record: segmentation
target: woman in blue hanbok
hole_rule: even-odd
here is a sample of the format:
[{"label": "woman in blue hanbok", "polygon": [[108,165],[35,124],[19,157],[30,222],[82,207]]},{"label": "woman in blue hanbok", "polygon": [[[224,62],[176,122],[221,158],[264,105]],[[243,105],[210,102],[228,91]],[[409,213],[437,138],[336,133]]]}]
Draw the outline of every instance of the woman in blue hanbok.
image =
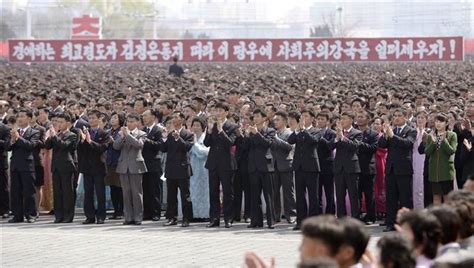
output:
[{"label": "woman in blue hanbok", "polygon": [[209,196],[209,184],[208,171],[205,167],[205,163],[210,149],[203,144],[205,136],[205,128],[206,124],[204,120],[198,117],[193,119],[191,131],[195,134],[195,142],[190,152],[190,160],[193,174],[190,179],[190,194],[193,210],[193,216],[195,220],[202,221],[209,219],[209,209],[210,205]]}]

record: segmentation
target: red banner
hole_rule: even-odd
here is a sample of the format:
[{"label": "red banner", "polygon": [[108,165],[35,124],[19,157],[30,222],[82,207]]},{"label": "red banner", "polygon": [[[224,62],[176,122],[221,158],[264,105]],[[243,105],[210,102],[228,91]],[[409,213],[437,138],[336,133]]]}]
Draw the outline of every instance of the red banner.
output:
[{"label": "red banner", "polygon": [[429,38],[365,38],[293,39],[224,39],[202,40],[154,40],[136,39],[114,40],[9,40],[9,61],[14,62],[163,62],[170,61],[176,55],[182,62],[347,62],[356,61],[360,62],[371,61],[463,61],[463,37],[431,37]]}]

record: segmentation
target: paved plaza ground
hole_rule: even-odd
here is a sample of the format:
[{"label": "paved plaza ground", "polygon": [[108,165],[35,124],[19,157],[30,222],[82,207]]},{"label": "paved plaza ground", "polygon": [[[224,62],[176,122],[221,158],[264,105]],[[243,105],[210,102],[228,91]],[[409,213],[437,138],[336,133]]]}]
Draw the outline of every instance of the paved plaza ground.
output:
[{"label": "paved plaza ground", "polygon": [[[134,267],[140,266],[169,267],[241,267],[243,263],[243,256],[246,251],[253,250],[269,260],[272,256],[276,257],[277,267],[294,267],[298,260],[298,249],[301,237],[300,232],[292,231],[290,224],[279,224],[274,230],[264,229],[247,229],[245,223],[237,223],[230,229],[221,228],[215,229],[205,229],[205,223],[193,223],[190,228],[172,227],[163,227],[164,220],[157,222],[146,221],[140,226],[123,226],[121,220],[107,220],[104,225],[81,225],[84,216],[78,215],[73,223],[67,224],[53,224],[53,216],[41,216],[37,222],[33,224],[24,223],[16,224],[10,224],[5,220],[1,220],[0,234],[1,238],[0,267],[88,267],[92,266],[109,267],[113,266]],[[369,226],[372,237],[369,247],[373,249],[376,241],[381,234],[382,227],[376,226]]]}]

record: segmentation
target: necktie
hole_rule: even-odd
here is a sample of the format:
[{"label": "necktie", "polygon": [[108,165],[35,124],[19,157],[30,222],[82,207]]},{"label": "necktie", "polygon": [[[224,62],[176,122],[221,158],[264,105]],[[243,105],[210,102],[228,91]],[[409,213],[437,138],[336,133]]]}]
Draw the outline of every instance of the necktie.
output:
[{"label": "necktie", "polygon": [[21,129],[19,131],[20,136],[23,137],[24,133],[24,131],[25,130]]},{"label": "necktie", "polygon": [[344,131],[344,137],[348,138],[349,134],[349,131],[345,130]]},{"label": "necktie", "polygon": [[400,127],[396,127],[395,130],[395,134],[398,135],[400,134]]},{"label": "necktie", "polygon": [[97,133],[97,129],[91,129],[90,133],[92,141],[94,138],[95,140],[95,137]]},{"label": "necktie", "polygon": [[148,127],[146,127],[146,133],[149,134],[150,130],[150,128]]}]

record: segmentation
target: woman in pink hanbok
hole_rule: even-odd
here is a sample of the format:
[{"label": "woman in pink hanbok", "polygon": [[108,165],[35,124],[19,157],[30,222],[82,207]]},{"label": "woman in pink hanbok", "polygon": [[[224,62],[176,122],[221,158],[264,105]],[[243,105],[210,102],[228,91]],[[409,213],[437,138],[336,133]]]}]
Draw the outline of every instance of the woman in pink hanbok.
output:
[{"label": "woman in pink hanbok", "polygon": [[[375,181],[374,185],[375,203],[376,213],[378,216],[386,214],[385,201],[386,203],[385,186],[385,165],[388,152],[387,148],[377,148],[375,155],[376,173]],[[372,126],[377,133],[379,138],[383,135],[383,129],[384,119],[379,117],[379,118],[374,119]]]}]

